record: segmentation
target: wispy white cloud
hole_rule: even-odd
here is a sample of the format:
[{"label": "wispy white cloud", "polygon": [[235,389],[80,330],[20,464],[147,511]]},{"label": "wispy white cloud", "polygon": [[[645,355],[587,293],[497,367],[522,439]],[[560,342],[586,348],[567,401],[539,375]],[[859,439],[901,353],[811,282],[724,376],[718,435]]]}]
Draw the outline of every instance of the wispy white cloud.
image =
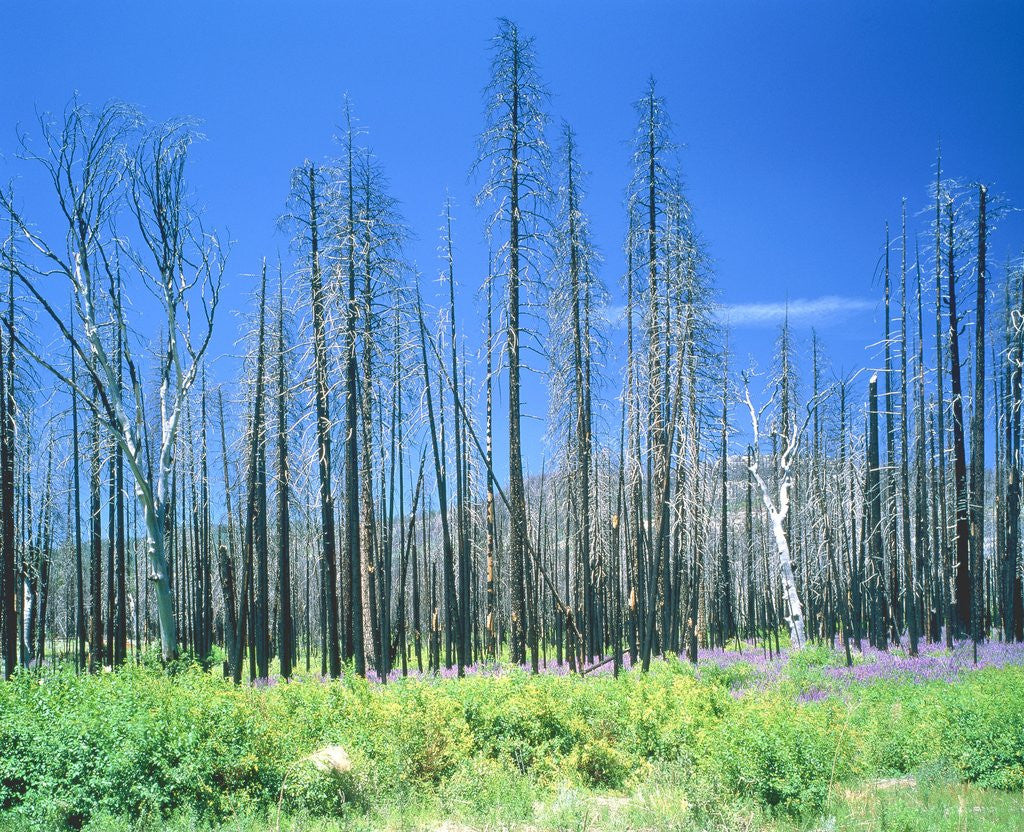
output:
[{"label": "wispy white cloud", "polygon": [[625,304],[604,304],[598,311],[599,318],[605,323],[614,327],[625,326],[626,322],[626,308]]},{"label": "wispy white cloud", "polygon": [[716,309],[719,319],[733,326],[767,326],[781,324],[787,315],[791,324],[818,324],[834,323],[848,317],[874,308],[875,301],[863,298],[827,295],[816,298],[800,298],[777,302],[722,304]]},{"label": "wispy white cloud", "polygon": [[[715,315],[719,320],[734,327],[774,326],[782,323],[787,314],[791,323],[798,326],[808,324],[823,325],[836,323],[851,316],[873,309],[876,301],[864,298],[827,295],[816,298],[800,298],[776,302],[717,304]],[[600,317],[613,327],[625,326],[625,304],[608,304],[600,309]]]}]

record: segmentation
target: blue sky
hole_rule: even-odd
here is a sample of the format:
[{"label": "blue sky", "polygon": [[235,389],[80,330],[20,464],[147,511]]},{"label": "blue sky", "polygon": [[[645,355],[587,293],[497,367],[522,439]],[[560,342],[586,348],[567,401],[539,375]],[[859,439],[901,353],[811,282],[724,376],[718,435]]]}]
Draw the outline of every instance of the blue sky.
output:
[{"label": "blue sky", "polygon": [[[787,299],[800,338],[815,325],[835,364],[850,367],[872,362],[866,347],[881,337],[878,268],[886,219],[898,227],[900,200],[906,195],[912,213],[925,208],[938,142],[948,174],[986,182],[1018,204],[1024,204],[1024,4],[1016,3],[470,3],[177,3],[173,12],[156,3],[0,2],[0,182],[15,175],[16,125],[32,128],[35,110],[60,110],[74,90],[91,103],[116,98],[136,104],[153,118],[195,114],[208,140],[195,149],[192,180],[209,222],[234,239],[225,307],[239,307],[262,256],[287,255],[287,240],[275,230],[295,164],[330,155],[346,91],[416,235],[409,252],[426,278],[436,278],[439,214],[447,187],[456,201],[456,238],[462,322],[474,332],[475,292],[485,269],[484,214],[472,205],[477,186],[468,176],[483,118],[483,91],[497,16],[510,16],[535,39],[540,72],[552,94],[550,113],[576,127],[583,163],[591,172],[588,204],[594,238],[604,256],[603,277],[619,303],[625,191],[635,102],[653,73],[672,114],[688,193],[715,269],[721,301],[732,310],[734,350],[765,365]],[[1000,265],[1024,246],[1024,221],[1017,215],[1006,218],[991,244],[992,263]],[[232,316],[223,315],[216,349],[230,354],[237,331]],[[542,417],[545,406],[538,393],[527,409]]]}]

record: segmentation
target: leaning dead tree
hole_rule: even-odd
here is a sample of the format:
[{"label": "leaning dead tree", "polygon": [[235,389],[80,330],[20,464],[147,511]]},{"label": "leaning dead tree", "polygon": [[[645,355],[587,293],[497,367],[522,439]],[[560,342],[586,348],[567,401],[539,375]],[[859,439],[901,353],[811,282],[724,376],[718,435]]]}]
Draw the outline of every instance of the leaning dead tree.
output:
[{"label": "leaning dead tree", "polygon": [[770,520],[772,535],[777,549],[779,573],[783,593],[788,609],[786,619],[790,632],[792,646],[798,650],[806,644],[803,606],[797,589],[786,524],[791,505],[790,495],[794,480],[794,465],[797,460],[802,435],[820,397],[807,406],[807,414],[801,423],[792,410],[783,415],[789,423],[780,431],[781,447],[776,459],[775,490],[770,486],[761,470],[761,428],[767,412],[775,402],[774,394],[760,409],[755,406],[750,395],[748,374],[744,374],[742,403],[746,406],[750,417],[752,436],[747,462],[748,469],[760,491],[763,503]]},{"label": "leaning dead tree", "polygon": [[[177,656],[178,642],[165,539],[174,455],[185,403],[209,345],[224,265],[217,237],[206,234],[190,203],[185,172],[189,147],[196,136],[188,122],[173,122],[145,129],[138,112],[119,104],[108,104],[95,113],[73,101],[59,123],[40,118],[43,147],[37,154],[25,139],[22,154],[40,165],[51,182],[64,231],[60,245],[44,237],[7,196],[0,196],[0,204],[39,257],[35,263],[19,262],[15,267],[16,278],[80,360],[86,378],[72,382],[64,370],[19,338],[20,345],[86,402],[124,455],[143,515],[150,575],[155,594],[162,655],[166,661]],[[132,348],[132,332],[118,290],[134,281],[150,293],[152,306],[144,311],[148,330],[161,332],[153,348],[158,402],[159,427],[152,429],[147,421],[147,395],[142,366]],[[48,290],[59,286],[53,277],[64,277],[73,292],[69,310],[63,311]],[[81,325],[81,335],[71,329],[72,318]]]}]

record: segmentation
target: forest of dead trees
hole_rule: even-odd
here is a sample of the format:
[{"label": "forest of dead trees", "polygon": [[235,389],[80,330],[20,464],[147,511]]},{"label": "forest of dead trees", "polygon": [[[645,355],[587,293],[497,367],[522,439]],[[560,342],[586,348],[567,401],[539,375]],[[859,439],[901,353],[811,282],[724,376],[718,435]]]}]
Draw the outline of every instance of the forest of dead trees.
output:
[{"label": "forest of dead trees", "polygon": [[[198,211],[187,177],[192,123],[147,124],[130,106],[71,103],[57,119],[42,117],[15,164],[46,181],[48,201],[28,210],[15,184],[0,191],[0,566],[0,647],[4,674],[68,662],[85,672],[140,659],[158,648],[165,662],[186,651],[241,681],[312,671],[337,678],[347,662],[362,676],[467,668],[496,660],[583,672],[602,664],[647,668],[656,656],[738,644],[768,651],[825,640],[850,653],[866,645],[915,651],[925,640],[1024,640],[1020,546],[1022,362],[1024,323],[1022,260],[995,263],[988,243],[1007,204],[982,185],[951,179],[939,162],[898,216],[879,220],[880,329],[862,372],[837,372],[817,334],[804,344],[784,322],[759,373],[731,357],[707,254],[682,183],[667,106],[652,80],[638,102],[623,218],[624,275],[606,274],[588,230],[585,151],[569,125],[552,126],[532,41],[503,21],[495,39],[474,172],[485,223],[457,224],[450,200],[442,204],[440,284],[409,264],[401,206],[346,102],[335,156],[282,173],[280,230],[292,242],[288,260],[250,264],[241,381],[212,382],[213,328],[233,325],[220,306],[227,251]],[[548,427],[543,448],[523,447],[524,375],[544,376]],[[457,255],[462,240],[485,237],[491,253],[485,276],[463,270]],[[477,292],[470,311],[457,284]],[[613,315],[607,285],[625,304]]]}]

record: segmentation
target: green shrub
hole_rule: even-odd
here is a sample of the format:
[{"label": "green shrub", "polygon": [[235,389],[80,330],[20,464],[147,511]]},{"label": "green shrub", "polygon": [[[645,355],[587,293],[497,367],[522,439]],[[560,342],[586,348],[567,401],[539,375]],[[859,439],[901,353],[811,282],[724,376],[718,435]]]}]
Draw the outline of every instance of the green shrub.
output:
[{"label": "green shrub", "polygon": [[416,685],[406,685],[399,689],[401,693],[398,702],[388,703],[396,708],[390,715],[393,721],[391,726],[381,725],[381,738],[406,762],[401,776],[408,782],[416,784],[437,784],[450,775],[471,752],[473,741],[462,704],[445,689],[432,689]]},{"label": "green shrub", "polygon": [[731,664],[723,666],[713,663],[702,664],[700,668],[700,678],[702,682],[720,685],[726,689],[733,690],[738,690],[752,683],[757,678],[757,670],[754,664],[744,659]]},{"label": "green shrub", "polygon": [[319,818],[341,816],[350,808],[365,808],[369,801],[369,794],[365,786],[365,761],[359,758],[353,759],[339,747],[328,747],[293,763],[287,772],[281,788],[281,804],[286,811]]},{"label": "green shrub", "polygon": [[947,755],[964,780],[988,787],[1018,792],[1024,788],[1024,668],[1008,668],[1002,671],[981,671],[970,676],[960,685],[951,686],[946,694],[942,739]]},{"label": "green shrub", "polygon": [[[423,806],[506,826],[529,818],[534,797],[584,784],[591,789],[620,789],[670,769],[692,779],[684,788],[689,800],[695,788],[777,814],[806,818],[822,810],[832,782],[942,770],[956,779],[1009,790],[1024,788],[1024,669],[981,670],[952,683],[885,680],[847,687],[826,700],[797,704],[795,692],[826,679],[827,652],[808,650],[783,681],[738,695],[729,688],[742,674],[695,672],[679,661],[657,662],[649,674],[626,672],[618,678],[533,676],[520,672],[458,680],[407,680],[379,687],[349,675],[337,682],[299,681],[260,688],[236,687],[193,662],[179,662],[172,675],[147,665],[81,678],[68,671],[39,680],[26,672],[0,687],[0,828],[78,829],[117,819],[153,829],[185,811],[198,828],[236,815],[240,807],[251,813],[275,811],[279,799],[299,816],[344,816],[343,824],[362,823],[380,805]],[[352,755],[353,772],[339,784],[295,767],[309,753],[335,743]],[[690,814],[697,824],[705,803],[693,798]]]},{"label": "green shrub", "polygon": [[812,709],[797,707],[791,701],[773,697],[766,697],[753,702],[744,702],[725,720],[704,735],[702,748],[701,768],[738,796],[750,798],[774,811],[799,817],[812,817],[823,809],[832,780],[844,776],[848,767],[848,759],[839,740],[835,714],[822,707]]},{"label": "green shrub", "polygon": [[564,758],[587,733],[587,725],[573,710],[573,681],[563,684],[561,690],[552,686],[551,679],[531,679],[521,673],[509,677],[494,679],[473,679],[467,685],[465,715],[478,749],[487,755],[512,761],[523,773],[545,766],[553,758]]},{"label": "green shrub", "polygon": [[860,745],[863,767],[880,778],[912,774],[922,767],[939,763],[944,752],[942,736],[944,702],[948,695],[947,685],[940,683],[916,684],[905,681],[879,681],[857,692],[850,717],[851,727]]},{"label": "green shrub", "polygon": [[58,675],[40,683],[25,675],[12,684],[16,696],[5,697],[0,742],[0,781],[7,784],[4,801],[42,824],[79,828],[96,812],[136,818],[163,815],[174,807],[189,806],[201,814],[224,814],[239,800],[265,800],[281,782],[277,764],[285,759],[285,738],[272,721],[260,718],[255,692],[236,689],[194,668],[170,678],[145,669],[127,668],[117,673],[78,678],[71,674]]},{"label": "green shrub", "polygon": [[627,757],[604,740],[594,739],[586,742],[573,752],[573,758],[576,770],[588,786],[617,789],[621,788],[629,774],[631,767]]}]

